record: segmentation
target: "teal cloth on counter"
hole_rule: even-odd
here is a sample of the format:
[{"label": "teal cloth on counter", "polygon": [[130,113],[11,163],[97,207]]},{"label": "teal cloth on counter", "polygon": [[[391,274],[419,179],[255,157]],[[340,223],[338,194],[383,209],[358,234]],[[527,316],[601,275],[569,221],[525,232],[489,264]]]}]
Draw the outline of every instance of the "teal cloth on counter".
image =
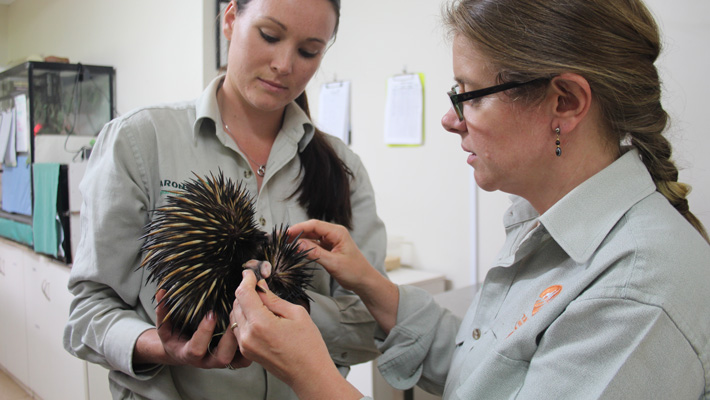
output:
[{"label": "teal cloth on counter", "polygon": [[34,211],[33,217],[34,247],[35,251],[57,257],[60,241],[60,233],[61,227],[59,223],[57,212],[57,201],[60,164],[52,163],[35,163],[33,166],[33,175]]},{"label": "teal cloth on counter", "polygon": [[31,246],[33,245],[33,230],[31,225],[26,224],[8,219],[0,218],[0,236]]}]

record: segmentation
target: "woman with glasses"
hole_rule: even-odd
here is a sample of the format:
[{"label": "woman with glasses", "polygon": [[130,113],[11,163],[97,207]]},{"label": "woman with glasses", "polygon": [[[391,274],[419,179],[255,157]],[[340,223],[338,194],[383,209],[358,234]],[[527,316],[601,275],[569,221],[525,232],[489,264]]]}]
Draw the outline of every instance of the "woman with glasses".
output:
[{"label": "woman with glasses", "polygon": [[[454,107],[441,119],[445,129],[459,135],[478,185],[486,191],[501,190],[512,195],[513,203],[503,218],[508,239],[462,321],[436,304],[423,290],[396,285],[374,274],[344,228],[320,221],[309,221],[292,227],[292,234],[303,233],[301,244],[344,286],[360,296],[379,324],[380,371],[392,386],[403,389],[418,385],[447,399],[598,399],[710,399],[710,247],[705,229],[688,208],[688,186],[678,182],[678,170],[671,159],[671,143],[662,135],[669,119],[661,104],[660,81],[654,64],[661,50],[657,25],[641,0],[456,0],[446,9],[445,20],[452,36],[455,86],[449,95]],[[254,274],[246,272],[231,316],[243,355],[278,373],[304,399],[337,395],[342,399],[360,399],[360,394],[335,374],[317,332],[304,313],[270,294],[256,292]]]}]

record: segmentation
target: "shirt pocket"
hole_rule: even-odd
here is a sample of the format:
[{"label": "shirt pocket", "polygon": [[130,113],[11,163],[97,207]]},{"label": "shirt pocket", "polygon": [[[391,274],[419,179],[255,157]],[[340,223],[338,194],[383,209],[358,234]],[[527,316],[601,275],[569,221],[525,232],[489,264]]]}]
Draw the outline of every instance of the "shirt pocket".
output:
[{"label": "shirt pocket", "polygon": [[461,381],[460,385],[455,391],[455,398],[464,399],[514,399],[522,386],[529,367],[529,363],[524,361],[510,359],[500,354],[495,351],[491,351],[485,358],[484,362],[479,365],[471,374]]},{"label": "shirt pocket", "polygon": [[477,398],[485,399],[492,398],[499,399],[514,398],[522,386],[529,367],[529,362],[511,358],[502,353],[501,350],[505,351],[505,336],[501,339],[498,333],[491,329],[481,330],[476,329],[471,332],[470,328],[465,335],[462,330],[457,337],[457,349],[455,353],[450,374],[457,374],[456,381],[448,380],[447,385],[452,384],[452,398],[468,399]]}]

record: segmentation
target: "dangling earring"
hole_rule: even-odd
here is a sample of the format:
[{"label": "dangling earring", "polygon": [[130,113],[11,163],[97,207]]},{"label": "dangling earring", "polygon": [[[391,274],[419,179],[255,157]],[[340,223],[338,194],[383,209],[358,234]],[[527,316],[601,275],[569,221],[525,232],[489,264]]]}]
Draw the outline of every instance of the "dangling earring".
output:
[{"label": "dangling earring", "polygon": [[562,153],[560,146],[560,129],[558,126],[555,130],[556,136],[557,134],[556,141],[556,148],[555,153],[557,157],[560,157]]}]

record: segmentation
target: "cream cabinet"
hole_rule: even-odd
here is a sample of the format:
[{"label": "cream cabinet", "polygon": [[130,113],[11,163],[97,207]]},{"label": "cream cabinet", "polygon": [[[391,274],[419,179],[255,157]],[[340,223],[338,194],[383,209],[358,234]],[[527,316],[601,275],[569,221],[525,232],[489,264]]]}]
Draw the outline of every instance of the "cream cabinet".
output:
[{"label": "cream cabinet", "polygon": [[29,378],[27,350],[26,311],[25,300],[24,267],[26,255],[19,247],[8,245],[0,240],[0,365],[24,386],[28,386]]},{"label": "cream cabinet", "polygon": [[70,268],[65,264],[35,253],[26,247],[0,238],[0,298],[3,306],[0,312],[0,364],[9,374],[37,397],[46,400],[84,399],[89,400],[102,400],[111,398],[108,388],[108,371],[100,367],[90,366],[85,361],[75,358],[65,351],[62,344],[63,332],[67,319],[72,296],[67,289]]},{"label": "cream cabinet", "polygon": [[84,384],[67,384],[67,382],[83,382],[85,378],[85,367],[84,362],[72,356],[63,349],[62,342],[63,329],[67,319],[71,296],[67,289],[68,268],[59,265],[45,257],[40,257],[38,262],[25,266],[25,290],[26,295],[28,358],[29,362],[29,387],[40,397],[45,400],[58,399],[77,399],[86,398]]}]

